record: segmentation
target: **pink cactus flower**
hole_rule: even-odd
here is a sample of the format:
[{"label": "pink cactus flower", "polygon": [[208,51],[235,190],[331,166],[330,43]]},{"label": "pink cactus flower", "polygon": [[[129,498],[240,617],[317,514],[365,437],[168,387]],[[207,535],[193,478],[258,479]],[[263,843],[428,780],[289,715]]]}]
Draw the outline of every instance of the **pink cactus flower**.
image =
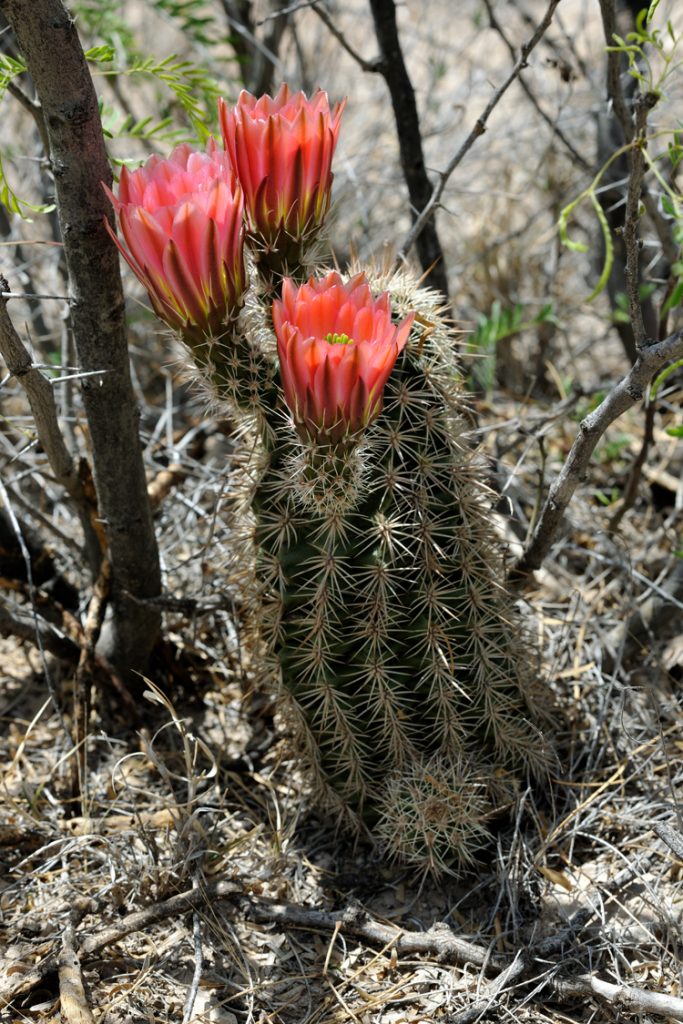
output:
[{"label": "pink cactus flower", "polygon": [[389,294],[384,293],[375,299],[362,272],[345,283],[336,271],[321,279],[312,279],[297,288],[289,278],[284,280],[281,299],[272,304],[284,396],[301,437],[322,444],[335,444],[363,430],[379,415],[382,407],[384,386],[408,338],[414,317],[412,313],[398,325],[392,324]]},{"label": "pink cactus flower", "polygon": [[232,108],[219,98],[219,114],[224,143],[243,189],[250,229],[268,246],[282,245],[282,231],[291,238],[301,240],[311,235],[321,226],[329,206],[332,181],[331,164],[338,137],[344,101],[330,108],[327,94],[319,89],[309,101],[302,91],[293,95],[285,83],[274,98],[267,96],[257,99],[245,91],[241,92],[236,105]]},{"label": "pink cactus flower", "polygon": [[168,324],[192,340],[199,341],[205,336],[220,335],[224,326],[237,314],[246,285],[243,252],[244,235],[242,191],[233,174],[228,157],[211,141],[206,152],[195,151],[187,144],[178,145],[168,160],[153,155],[142,167],[132,172],[122,169],[117,197],[105,186],[116,212],[123,242],[118,239],[107,222],[107,227],[122,255],[147,290],[155,313]]}]

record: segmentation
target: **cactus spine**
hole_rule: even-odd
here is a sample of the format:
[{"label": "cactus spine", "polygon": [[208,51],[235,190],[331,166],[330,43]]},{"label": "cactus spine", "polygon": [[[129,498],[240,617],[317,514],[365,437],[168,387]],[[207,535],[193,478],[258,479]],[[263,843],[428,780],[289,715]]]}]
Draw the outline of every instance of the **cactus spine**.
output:
[{"label": "cactus spine", "polygon": [[[368,273],[374,291],[388,290],[398,316],[415,309],[428,330],[417,325],[386,386],[383,412],[361,441],[332,448],[301,440],[283,417],[282,403],[273,397],[272,343],[265,319],[261,321],[262,378],[272,391],[250,426],[261,438],[247,447],[258,454],[245,469],[241,511],[249,510],[237,561],[250,572],[264,658],[279,680],[281,708],[293,739],[325,803],[378,838],[388,853],[435,875],[471,860],[486,834],[486,822],[509,798],[519,776],[547,764],[548,750],[533,719],[534,666],[529,644],[504,582],[501,554],[491,523],[480,461],[467,442],[453,336],[438,311],[438,299],[405,271]],[[241,407],[254,412],[253,393],[242,395]],[[239,396],[236,386],[221,390],[234,402]]]}]

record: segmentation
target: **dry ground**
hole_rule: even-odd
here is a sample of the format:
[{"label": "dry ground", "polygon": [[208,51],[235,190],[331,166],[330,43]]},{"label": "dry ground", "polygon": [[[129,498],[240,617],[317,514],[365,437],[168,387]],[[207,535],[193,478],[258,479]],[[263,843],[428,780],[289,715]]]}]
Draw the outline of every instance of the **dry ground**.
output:
[{"label": "dry ground", "polygon": [[[559,769],[544,793],[521,790],[472,874],[435,885],[390,867],[362,842],[354,847],[317,815],[264,696],[250,692],[249,642],[240,613],[240,598],[222,572],[231,540],[222,512],[229,497],[231,433],[180,380],[158,329],[132,305],[132,348],[149,476],[161,486],[157,523],[168,597],[164,642],[131,706],[104,671],[95,673],[88,748],[79,759],[69,743],[73,667],[12,638],[0,647],[0,939],[4,955],[0,992],[16,996],[0,1021],[156,1022],[396,1024],[433,1021],[606,1022],[681,1019],[682,794],[681,445],[664,431],[680,419],[680,389],[667,395],[656,418],[654,443],[633,504],[616,531],[609,528],[643,437],[643,415],[636,411],[608,432],[550,558],[521,600],[536,629],[546,677],[558,702]],[[533,523],[540,495],[567,453],[581,415],[627,366],[603,301],[585,307],[592,265],[560,250],[552,228],[559,206],[575,196],[587,179],[518,91],[508,98],[452,183],[440,219],[457,315],[467,324],[496,300],[534,312],[552,300],[558,323],[550,335],[527,330],[501,348],[488,392],[476,399],[478,426],[500,492],[499,525],[512,556]],[[408,223],[389,110],[381,80],[362,75],[310,11],[297,21],[303,67],[293,46],[282,55],[286,70],[350,98],[337,170],[339,254],[354,246],[364,255],[400,238]],[[402,9],[402,27],[423,113],[429,166],[442,166],[504,72],[507,57],[474,1],[460,5],[457,19],[436,0]],[[600,41],[594,4],[565,0],[547,46],[533,60],[528,80],[554,120],[594,162],[594,112],[602,99]],[[79,584],[73,517],[32,453],[19,391],[3,385],[2,474],[19,514],[47,532],[60,575]],[[334,13],[358,49],[372,50],[365,6],[344,3]],[[56,268],[43,248],[25,248],[26,264],[13,268],[15,286],[27,270],[61,294]],[[40,352],[58,351],[59,323],[50,304]],[[132,4],[132,23],[150,41],[156,26]],[[526,36],[515,5],[505,6],[516,43]],[[26,240],[43,230],[38,223],[12,227]],[[2,593],[15,612],[27,607],[20,594]],[[557,69],[560,52],[574,71],[567,83]],[[546,368],[531,397],[531,364]],[[579,215],[586,237],[596,238],[590,215]]]}]

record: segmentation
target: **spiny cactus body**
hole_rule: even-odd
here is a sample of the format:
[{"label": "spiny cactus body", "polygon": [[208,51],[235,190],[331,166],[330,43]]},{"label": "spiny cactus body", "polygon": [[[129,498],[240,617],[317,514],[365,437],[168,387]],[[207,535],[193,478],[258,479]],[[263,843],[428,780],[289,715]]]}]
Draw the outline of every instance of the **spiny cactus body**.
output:
[{"label": "spiny cactus body", "polygon": [[359,273],[346,282],[335,271],[303,283],[316,251],[332,185],[331,163],[343,105],[331,108],[324,92],[309,99],[284,87],[274,99],[242,95],[234,110],[220,106],[226,155],[211,142],[203,155],[181,147],[168,161],[152,158],[129,178],[123,175],[116,210],[126,244],[116,243],[145,286],[157,313],[182,334],[199,376],[214,401],[238,419],[244,454],[240,498],[234,507],[244,544],[236,546],[236,564],[246,596],[252,595],[257,633],[257,663],[276,676],[292,736],[326,802],[379,838],[388,852],[434,874],[471,859],[482,842],[490,816],[510,799],[517,779],[546,762],[546,751],[531,704],[536,666],[506,587],[480,464],[465,435],[453,337],[439,312],[439,298],[406,273]]},{"label": "spiny cactus body", "polygon": [[481,846],[488,818],[508,799],[520,775],[547,764],[547,749],[534,722],[530,695],[536,666],[522,625],[504,585],[501,555],[491,522],[481,463],[466,439],[453,336],[439,314],[437,298],[405,273],[371,276],[374,291],[388,290],[398,315],[417,310],[424,327],[417,324],[386,385],[383,412],[361,441],[335,447],[302,442],[274,404],[263,427],[257,467],[252,461],[243,508],[249,503],[254,527],[238,560],[253,571],[264,654],[280,678],[282,709],[295,742],[326,802],[369,828],[391,854],[434,873],[470,859]]}]

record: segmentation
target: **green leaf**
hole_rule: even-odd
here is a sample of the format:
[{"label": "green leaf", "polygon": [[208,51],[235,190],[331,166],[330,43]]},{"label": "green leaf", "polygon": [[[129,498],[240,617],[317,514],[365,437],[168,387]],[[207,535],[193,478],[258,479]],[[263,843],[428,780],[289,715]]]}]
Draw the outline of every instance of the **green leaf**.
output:
[{"label": "green leaf", "polygon": [[683,300],[683,280],[679,280],[672,292],[662,307],[662,315],[666,314],[672,309],[679,305]]},{"label": "green leaf", "polygon": [[600,225],[603,237],[605,252],[605,258],[602,271],[599,279],[594,289],[585,301],[590,303],[602,292],[606,285],[612,269],[614,258],[614,249],[612,237],[606,215],[595,193],[591,191],[590,198]]},{"label": "green leaf", "polygon": [[661,386],[668,377],[677,369],[683,365],[683,358],[675,361],[664,369],[655,379],[650,388],[650,400],[652,401],[655,397]]},{"label": "green leaf", "polygon": [[23,60],[15,59],[5,54],[0,54],[0,96],[6,89],[8,84],[16,77],[27,72],[27,66]]},{"label": "green leaf", "polygon": [[33,204],[20,198],[14,191],[7,180],[2,159],[0,155],[0,203],[5,206],[9,212],[17,214],[24,220],[30,221],[26,211],[42,214],[50,212],[55,209],[55,204]]}]

